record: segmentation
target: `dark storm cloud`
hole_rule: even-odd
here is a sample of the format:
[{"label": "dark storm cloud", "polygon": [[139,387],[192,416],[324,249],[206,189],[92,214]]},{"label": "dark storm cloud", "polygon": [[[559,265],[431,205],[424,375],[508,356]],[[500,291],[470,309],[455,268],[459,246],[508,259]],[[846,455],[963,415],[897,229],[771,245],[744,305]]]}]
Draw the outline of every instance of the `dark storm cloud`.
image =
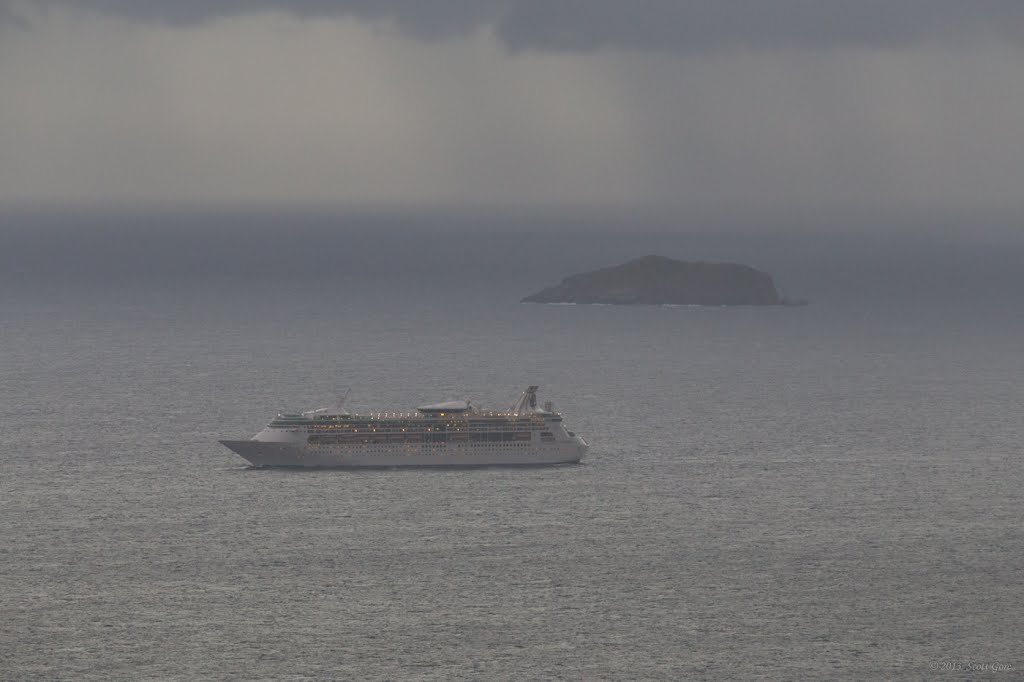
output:
[{"label": "dark storm cloud", "polygon": [[6,25],[19,26],[17,27],[26,28],[27,24],[20,15],[16,14],[11,7],[2,0],[0,0],[0,28]]},{"label": "dark storm cloud", "polygon": [[1013,0],[710,0],[699,1],[643,0],[636,2],[573,0],[552,3],[539,0],[511,3],[498,26],[499,34],[513,48],[589,49],[610,46],[689,52],[699,52],[731,47],[764,48],[827,48],[835,46],[897,46],[930,38],[945,38],[981,30],[997,31],[1017,40],[1024,40],[1024,2]]},{"label": "dark storm cloud", "polygon": [[[154,21],[179,25],[189,25],[225,17],[267,11],[276,11],[304,17],[348,16],[370,21],[391,21],[414,35],[430,38],[462,33],[480,26],[493,23],[506,13],[513,2],[502,0],[219,0],[43,0],[45,4],[98,12],[109,15],[143,21]],[[0,0],[0,12],[6,2],[14,0]]]},{"label": "dark storm cloud", "polygon": [[26,27],[0,26],[0,204],[95,203],[411,206],[663,206],[670,211],[727,208],[756,216],[762,211],[920,210],[935,215],[993,209],[1020,218],[1024,125],[1018,113],[1024,106],[1024,0],[405,0],[0,0]]},{"label": "dark storm cloud", "polygon": [[761,48],[823,48],[849,46],[882,47],[899,46],[927,39],[944,40],[989,33],[1024,44],[1024,3],[1020,0],[484,0],[75,0],[46,0],[51,3],[94,10],[113,15],[183,24],[262,10],[275,10],[302,16],[348,16],[370,21],[390,21],[418,37],[438,38],[487,26],[511,49],[585,50],[611,47],[688,52],[701,52],[732,47]]}]

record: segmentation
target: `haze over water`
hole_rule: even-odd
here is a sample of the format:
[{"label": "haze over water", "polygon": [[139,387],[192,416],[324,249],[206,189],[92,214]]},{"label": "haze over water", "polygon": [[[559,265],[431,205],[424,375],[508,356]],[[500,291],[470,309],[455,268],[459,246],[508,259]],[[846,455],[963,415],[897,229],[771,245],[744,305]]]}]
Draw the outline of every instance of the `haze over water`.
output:
[{"label": "haze over water", "polygon": [[[214,215],[200,213],[139,216],[7,214],[0,252],[0,423],[0,566],[0,679],[91,679],[936,679],[944,662],[1013,666],[975,676],[1013,679],[1024,666],[1019,643],[1022,486],[1020,451],[1024,254],[1019,239],[925,238],[925,231],[860,232],[857,238],[788,230],[671,230],[654,223],[626,232],[616,217],[598,225],[556,217]],[[253,435],[275,412],[332,405],[345,393],[351,410],[405,409],[433,400],[467,397],[486,407],[505,407],[530,383],[593,445],[583,465],[533,469],[326,471],[255,470],[215,441]],[[785,294],[812,299],[804,308],[720,308],[521,305],[518,299],[568,275],[650,253],[679,258],[739,261],[770,271]]]}]

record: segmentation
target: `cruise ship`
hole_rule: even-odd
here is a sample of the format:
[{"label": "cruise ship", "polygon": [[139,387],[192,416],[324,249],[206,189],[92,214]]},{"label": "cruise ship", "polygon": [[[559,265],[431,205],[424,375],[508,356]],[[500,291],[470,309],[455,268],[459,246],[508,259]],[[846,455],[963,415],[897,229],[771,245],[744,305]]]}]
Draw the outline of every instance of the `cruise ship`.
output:
[{"label": "cruise ship", "polygon": [[564,427],[561,415],[554,410],[550,401],[538,408],[536,386],[530,386],[508,411],[481,411],[466,401],[452,401],[420,406],[412,413],[387,412],[362,415],[324,408],[296,414],[279,414],[260,432],[250,440],[220,440],[224,445],[257,467],[307,467],[311,468],[428,466],[540,465],[579,462],[589,447],[586,441]]}]

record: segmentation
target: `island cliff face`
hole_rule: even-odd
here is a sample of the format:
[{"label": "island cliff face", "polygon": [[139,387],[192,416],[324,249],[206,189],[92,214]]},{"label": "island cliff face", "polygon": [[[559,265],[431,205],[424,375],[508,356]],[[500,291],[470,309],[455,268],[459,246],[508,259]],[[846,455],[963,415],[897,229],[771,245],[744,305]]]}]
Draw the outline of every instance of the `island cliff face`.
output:
[{"label": "island cliff face", "polygon": [[653,255],[632,260],[624,264],[570,276],[557,285],[523,298],[521,302],[550,303],[609,304],[744,305],[783,305],[788,302],[780,297],[770,275],[745,265],[730,263],[686,262]]}]

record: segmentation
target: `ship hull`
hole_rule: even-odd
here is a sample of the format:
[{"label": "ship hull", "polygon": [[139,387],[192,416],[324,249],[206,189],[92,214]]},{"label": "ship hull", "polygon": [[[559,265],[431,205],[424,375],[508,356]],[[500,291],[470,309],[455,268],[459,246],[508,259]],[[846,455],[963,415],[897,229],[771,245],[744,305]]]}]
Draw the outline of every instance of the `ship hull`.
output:
[{"label": "ship hull", "polygon": [[588,447],[575,443],[563,443],[546,447],[502,448],[467,447],[463,448],[398,448],[391,450],[380,448],[370,451],[358,448],[333,449],[308,447],[290,443],[253,440],[221,440],[222,444],[257,467],[341,468],[450,466],[455,467],[546,465],[575,463],[580,462]]}]

